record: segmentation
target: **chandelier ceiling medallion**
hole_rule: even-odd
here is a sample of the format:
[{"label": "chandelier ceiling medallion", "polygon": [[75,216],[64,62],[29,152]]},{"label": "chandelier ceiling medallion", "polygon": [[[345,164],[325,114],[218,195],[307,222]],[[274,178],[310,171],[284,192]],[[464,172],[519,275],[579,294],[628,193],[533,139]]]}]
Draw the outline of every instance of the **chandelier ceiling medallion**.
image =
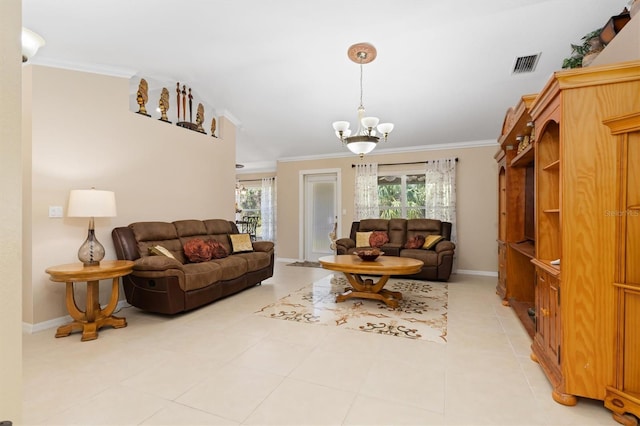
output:
[{"label": "chandelier ceiling medallion", "polygon": [[392,123],[379,123],[379,118],[375,117],[365,117],[365,109],[363,105],[363,65],[371,62],[377,57],[377,52],[374,46],[368,43],[359,43],[350,46],[347,53],[349,58],[354,62],[360,65],[360,104],[358,108],[358,130],[352,135],[350,128],[350,123],[347,121],[337,121],[333,123],[333,127],[337,136],[346,147],[352,152],[362,157],[366,154],[370,153],[376,146],[380,139],[379,133],[386,142],[389,133],[393,130],[394,126]]}]

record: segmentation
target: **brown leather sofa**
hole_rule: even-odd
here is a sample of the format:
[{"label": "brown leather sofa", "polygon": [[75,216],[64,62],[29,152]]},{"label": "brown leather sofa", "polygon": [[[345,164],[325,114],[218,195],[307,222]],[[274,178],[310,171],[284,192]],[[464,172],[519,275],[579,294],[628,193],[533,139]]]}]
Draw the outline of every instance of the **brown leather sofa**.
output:
[{"label": "brown leather sofa", "polygon": [[[433,219],[364,219],[358,222],[353,222],[349,238],[342,238],[336,241],[336,254],[351,254],[357,249],[366,247],[356,247],[357,232],[382,231],[387,233],[389,241],[379,249],[384,252],[384,256],[396,256],[414,258],[424,262],[424,266],[419,273],[404,277],[427,280],[440,281],[447,281],[451,274],[455,249],[455,244],[450,241],[452,225],[451,223]],[[415,248],[404,248],[408,240],[417,236],[421,235],[425,237],[429,235],[439,235],[444,238],[431,249]]]},{"label": "brown leather sofa", "polygon": [[[274,243],[267,241],[252,241],[252,252],[233,253],[229,235],[239,233],[236,224],[230,221],[219,219],[208,220],[183,220],[172,222],[136,222],[127,226],[113,229],[112,236],[118,259],[135,261],[133,272],[123,278],[123,286],[128,303],[141,309],[162,314],[172,314],[193,309],[259,284],[273,275],[274,265]],[[224,246],[229,256],[196,263],[191,263],[184,254],[183,247],[186,242],[196,238],[217,241]],[[155,246],[161,246],[167,249],[175,258],[151,254],[148,249]]]}]

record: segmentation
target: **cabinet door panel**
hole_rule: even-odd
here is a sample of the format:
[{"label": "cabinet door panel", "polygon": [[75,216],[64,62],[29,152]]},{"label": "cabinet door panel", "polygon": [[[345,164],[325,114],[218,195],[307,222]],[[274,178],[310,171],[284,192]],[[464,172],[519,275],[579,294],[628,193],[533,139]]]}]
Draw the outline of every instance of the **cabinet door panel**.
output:
[{"label": "cabinet door panel", "polygon": [[623,347],[624,365],[623,390],[629,392],[640,394],[640,363],[638,359],[638,354],[640,354],[640,317],[638,314],[640,311],[640,291],[624,290],[624,349]]},{"label": "cabinet door panel", "polygon": [[621,213],[626,216],[626,271],[626,282],[631,283],[640,284],[640,247],[640,241],[638,237],[640,234],[640,132],[635,132],[629,135],[627,158],[627,191],[626,198],[627,210]]}]

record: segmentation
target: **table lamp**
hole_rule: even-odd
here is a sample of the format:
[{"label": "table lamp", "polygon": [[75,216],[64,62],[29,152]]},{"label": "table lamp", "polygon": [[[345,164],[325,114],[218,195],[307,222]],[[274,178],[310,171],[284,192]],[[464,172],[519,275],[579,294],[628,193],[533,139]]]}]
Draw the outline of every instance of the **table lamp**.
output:
[{"label": "table lamp", "polygon": [[96,239],[94,225],[94,217],[116,217],[116,212],[115,193],[110,191],[97,190],[93,188],[88,190],[71,190],[69,200],[67,212],[68,217],[90,217],[87,240],[81,245],[78,251],[78,259],[86,266],[98,266],[105,255],[105,250],[101,243]]}]

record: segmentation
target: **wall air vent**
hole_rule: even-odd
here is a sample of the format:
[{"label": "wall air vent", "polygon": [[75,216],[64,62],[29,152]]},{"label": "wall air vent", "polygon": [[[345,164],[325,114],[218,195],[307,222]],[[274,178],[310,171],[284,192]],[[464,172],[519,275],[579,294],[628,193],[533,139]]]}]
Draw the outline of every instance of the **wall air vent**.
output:
[{"label": "wall air vent", "polygon": [[518,74],[529,73],[534,71],[538,61],[541,54],[542,53],[538,53],[538,54],[526,56],[517,57],[514,63],[514,66],[512,70],[512,74]]}]

